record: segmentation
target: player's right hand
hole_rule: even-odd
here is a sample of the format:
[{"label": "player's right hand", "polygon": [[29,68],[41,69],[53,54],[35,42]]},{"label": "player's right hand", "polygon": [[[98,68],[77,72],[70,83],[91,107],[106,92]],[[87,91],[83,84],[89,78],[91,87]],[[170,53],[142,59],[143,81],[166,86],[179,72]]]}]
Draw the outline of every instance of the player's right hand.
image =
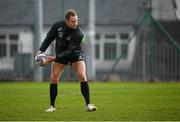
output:
[{"label": "player's right hand", "polygon": [[38,51],[35,57],[35,60],[36,64],[40,65],[38,66],[42,66],[52,63],[54,60],[55,62],[56,57],[55,59],[55,56],[48,56],[44,54],[43,53],[42,51]]},{"label": "player's right hand", "polygon": [[43,54],[39,54],[35,56],[35,60],[36,64],[38,64],[40,66],[44,66],[47,59],[47,56],[46,55],[42,53]]}]

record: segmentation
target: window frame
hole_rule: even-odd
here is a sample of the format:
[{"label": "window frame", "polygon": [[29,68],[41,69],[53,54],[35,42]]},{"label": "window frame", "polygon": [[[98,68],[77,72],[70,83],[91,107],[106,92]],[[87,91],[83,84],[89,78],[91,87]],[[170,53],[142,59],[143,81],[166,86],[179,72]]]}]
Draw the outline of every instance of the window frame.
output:
[{"label": "window frame", "polygon": [[[5,53],[7,53],[3,56],[0,56],[0,60],[5,60],[8,59],[6,60],[13,59],[14,55],[12,52],[12,48],[10,47],[15,46],[16,46],[17,50],[16,48],[17,51],[15,52],[19,52],[19,34],[17,33],[1,33],[0,35],[5,35],[5,39],[2,41],[0,41],[1,44],[5,44],[6,48],[5,46]],[[11,38],[11,36],[18,36],[15,38]]]},{"label": "window frame", "polygon": [[[123,60],[127,60],[128,56],[128,50],[129,46],[128,42],[130,34],[131,33],[123,32],[122,33],[116,32],[105,32],[99,33],[101,32],[97,32],[95,33],[99,35],[97,40],[96,38],[94,39],[96,39],[95,44],[95,45],[99,45],[99,56],[98,60],[95,56],[95,60],[97,61],[110,62],[113,60],[115,60],[121,55],[122,51],[121,53],[122,49],[121,49],[122,44],[127,44],[127,55],[122,57]],[[105,43],[116,43],[117,45],[116,54],[115,58],[116,57],[115,59],[107,60],[105,58],[105,48],[104,50],[105,46]],[[111,34],[116,36],[115,37],[114,39],[106,39],[105,36],[106,38],[106,34],[111,35]],[[127,34],[128,36],[128,38],[126,39],[122,39],[121,36],[123,34]],[[95,55],[96,57],[96,54]]]}]

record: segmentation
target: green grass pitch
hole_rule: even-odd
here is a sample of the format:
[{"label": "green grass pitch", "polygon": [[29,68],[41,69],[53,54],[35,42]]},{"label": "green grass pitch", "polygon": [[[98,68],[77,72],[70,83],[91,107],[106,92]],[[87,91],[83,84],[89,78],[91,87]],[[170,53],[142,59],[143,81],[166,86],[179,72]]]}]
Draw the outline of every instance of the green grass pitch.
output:
[{"label": "green grass pitch", "polygon": [[48,107],[49,103],[49,83],[45,82],[41,83],[29,82],[10,82],[6,83],[0,83],[0,121],[31,121],[35,120],[40,121],[101,121],[147,121],[145,120],[154,121],[171,121],[175,120],[180,121],[180,83],[155,83],[121,82],[108,82],[104,83],[98,82],[91,82],[89,83],[91,94],[91,102],[97,105],[98,108],[96,112],[86,112],[85,107],[84,100],[80,92],[79,83],[77,82],[70,83],[64,82],[59,83],[58,88],[58,96],[56,100],[56,111],[52,113],[45,113],[44,110]]}]

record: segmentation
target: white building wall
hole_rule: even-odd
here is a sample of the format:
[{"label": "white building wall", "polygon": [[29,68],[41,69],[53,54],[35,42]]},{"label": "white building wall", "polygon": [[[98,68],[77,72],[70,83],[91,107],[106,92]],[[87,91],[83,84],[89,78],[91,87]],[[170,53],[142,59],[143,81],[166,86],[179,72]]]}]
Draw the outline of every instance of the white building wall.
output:
[{"label": "white building wall", "polygon": [[176,20],[176,17],[174,8],[173,4],[173,0],[152,0],[152,13],[155,19],[160,20],[167,21],[171,21]]},{"label": "white building wall", "polygon": [[175,3],[177,8],[175,9],[176,15],[179,21],[180,19],[180,0],[175,0]]},{"label": "white building wall", "polygon": [[[33,65],[33,56],[36,55],[32,53],[37,52],[35,51],[33,49],[34,34],[32,28],[24,27],[10,27],[12,28],[6,27],[8,28],[2,28],[1,27],[0,32],[2,31],[5,33],[15,33],[19,34],[19,45],[18,52],[21,53],[27,53],[33,54],[32,58],[32,67]],[[118,63],[117,68],[123,70],[127,70],[132,62],[132,59],[135,51],[135,39],[136,41],[135,37],[129,44],[128,49],[128,54],[127,59],[123,59]],[[97,28],[97,32],[102,34],[105,33],[115,33],[117,36],[118,37],[120,33],[122,33],[126,32],[130,34],[131,34],[132,28],[132,26],[123,26],[119,27],[112,27],[100,28],[102,27]],[[111,68],[114,62],[115,61],[104,61],[103,57],[102,59],[101,57],[100,60],[96,60],[96,70],[106,70]],[[5,59],[7,60],[0,63],[0,70],[2,65],[6,70],[8,68],[13,69],[13,59]],[[48,54],[52,54],[51,51],[54,51],[54,44],[53,42],[46,51],[45,53]],[[45,27],[43,33],[41,42],[43,41],[46,35],[50,28],[51,27]],[[105,50],[102,48],[101,48],[102,49],[100,53],[101,53]],[[118,43],[121,43],[121,41],[117,40]],[[100,46],[102,46],[101,44]],[[118,55],[120,55],[119,53]],[[4,65],[5,64],[7,65]]]},{"label": "white building wall", "polygon": [[[32,62],[31,60],[32,64],[31,64],[33,67],[33,57],[35,54],[32,53],[36,52],[34,51],[33,46],[34,37],[34,33],[32,29],[33,28],[28,27],[24,27],[20,26],[22,27],[1,27],[0,30],[0,34],[5,34],[6,36],[6,40],[4,40],[9,43],[6,44],[9,44],[10,40],[9,42],[9,36],[11,34],[17,34],[18,36],[18,53],[23,53],[33,54],[33,55],[32,56]],[[10,51],[9,49],[7,56],[3,58],[0,58],[0,70],[13,70],[14,66],[14,58],[9,56],[10,52]],[[39,40],[42,42],[44,39],[49,29],[50,28],[45,28],[43,34],[43,40]],[[50,54],[50,48],[48,48],[46,52],[46,54]],[[8,46],[8,50],[9,48],[10,49],[10,46]]]},{"label": "white building wall", "polygon": [[21,31],[19,35],[20,39],[19,40],[20,47],[19,48],[19,52],[24,53],[32,53],[33,51],[33,42],[34,38],[32,30],[29,30],[25,31]]},{"label": "white building wall", "polygon": [[[117,55],[120,56],[121,54],[120,47],[118,47],[122,44],[125,43],[129,44],[128,45],[128,51],[127,58],[121,58],[116,66],[115,70],[125,71],[128,70],[131,65],[133,58],[134,53],[135,51],[136,37],[131,37],[132,34],[133,36],[133,26],[129,25],[120,25],[122,26],[110,27],[112,26],[106,27],[97,27],[96,31],[101,34],[100,47],[101,47],[100,54],[100,59],[98,60],[96,60],[96,70],[99,71],[109,71],[112,67],[115,62],[115,60],[108,60],[110,61],[104,60],[104,44],[105,40],[104,35],[107,34],[114,34],[116,35],[116,39],[114,40],[119,46],[118,46]],[[130,38],[133,38],[129,40],[121,40],[119,36],[120,36],[121,33],[128,33]],[[110,42],[112,42],[111,40]]]}]

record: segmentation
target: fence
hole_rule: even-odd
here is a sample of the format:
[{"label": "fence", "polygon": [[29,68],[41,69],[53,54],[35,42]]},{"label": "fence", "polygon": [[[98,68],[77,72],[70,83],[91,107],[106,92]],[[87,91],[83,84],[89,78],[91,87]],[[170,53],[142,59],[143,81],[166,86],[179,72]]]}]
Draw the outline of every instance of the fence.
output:
[{"label": "fence", "polygon": [[111,75],[116,74],[118,75],[121,80],[131,80],[152,81],[180,81],[180,44],[179,39],[180,23],[177,21],[172,21],[168,22],[158,21],[153,18],[150,11],[148,11],[145,15],[135,31],[135,34],[137,38],[135,46],[135,51],[133,56],[133,60],[128,71],[123,72],[119,72],[117,71],[118,67],[117,66],[118,64],[121,60],[122,55],[119,56],[115,62],[112,68],[108,74],[107,75],[105,80],[109,79]]}]

